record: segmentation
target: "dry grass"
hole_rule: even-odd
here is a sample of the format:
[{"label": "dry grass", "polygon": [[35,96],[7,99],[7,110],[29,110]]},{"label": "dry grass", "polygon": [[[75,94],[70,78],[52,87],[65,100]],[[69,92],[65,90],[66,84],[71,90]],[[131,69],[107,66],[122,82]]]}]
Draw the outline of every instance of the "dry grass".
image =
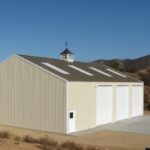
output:
[{"label": "dry grass", "polygon": [[19,136],[15,136],[14,140],[19,142],[22,141],[21,137]]},{"label": "dry grass", "polygon": [[[11,138],[7,139],[0,138],[0,149],[5,150],[11,150],[9,149],[16,150],[44,150],[48,149],[63,150],[67,150],[62,148],[61,149],[61,144],[67,141],[72,141],[84,147],[85,150],[87,150],[87,148],[95,149],[96,148],[102,150],[103,150],[103,148],[111,150],[145,150],[146,147],[150,147],[150,136],[146,135],[131,133],[115,131],[101,131],[93,133],[87,135],[73,136],[64,134],[60,134],[36,131],[34,130],[19,128],[4,126],[0,125],[0,131],[8,131],[8,133],[11,133],[10,137]],[[29,143],[23,142],[23,138],[27,135],[31,135],[30,136],[35,139],[39,139],[42,137],[48,136],[48,138],[53,139],[54,139],[58,142],[57,146],[49,146],[45,147],[41,144],[35,143]]]},{"label": "dry grass", "polygon": [[[15,147],[17,146],[19,147],[22,143],[26,143],[30,145],[34,145],[34,147],[42,150],[54,150],[52,149],[59,150],[106,150],[104,147],[103,149],[97,146],[92,146],[92,145],[90,146],[86,144],[87,145],[86,147],[73,141],[67,141],[60,143],[62,144],[58,144],[58,142],[54,139],[47,136],[45,136],[38,138],[33,137],[30,135],[29,134],[22,137],[21,137],[17,135],[11,135],[8,131],[5,130],[1,131],[0,132],[0,138],[5,139],[7,139],[11,141],[11,142],[14,141]],[[3,149],[5,150],[5,145]],[[14,150],[16,150],[15,148]]]},{"label": "dry grass", "polygon": [[0,138],[9,138],[10,137],[10,133],[8,131],[2,130],[4,131],[0,131]]},{"label": "dry grass", "polygon": [[94,145],[86,145],[86,146],[82,144],[82,145],[77,143],[73,141],[67,141],[63,143],[60,145],[61,150],[62,149],[73,150],[111,150],[107,148],[102,148],[98,146]]},{"label": "dry grass", "polygon": [[57,146],[58,142],[57,141],[53,139],[48,137],[49,136],[44,136],[46,137],[40,137],[42,138],[38,139],[38,143],[44,145]]},{"label": "dry grass", "polygon": [[38,141],[38,140],[29,135],[25,135],[27,136],[23,137],[23,142],[32,143],[37,143]]},{"label": "dry grass", "polygon": [[38,148],[34,146],[36,145],[32,144],[31,144],[24,142],[13,141],[15,140],[10,138],[8,139],[0,139],[0,150],[41,150]]},{"label": "dry grass", "polygon": [[61,148],[71,150],[83,150],[83,146],[81,146],[81,145],[76,143],[72,141],[67,141],[63,143],[60,145]]},{"label": "dry grass", "polygon": [[48,145],[37,145],[36,147],[42,150],[58,150],[58,148],[55,148]]},{"label": "dry grass", "polygon": [[144,111],[145,116],[146,115],[150,115],[150,111]]},{"label": "dry grass", "polygon": [[[46,136],[39,138],[33,138],[32,136],[28,135],[26,135],[23,139],[22,141],[28,143],[40,144],[41,149],[45,149],[43,150],[49,149],[49,147],[52,147],[57,146],[58,142],[52,138],[50,138],[47,136]],[[20,139],[22,138],[18,137],[16,137]]]},{"label": "dry grass", "polygon": [[[91,145],[87,147],[87,150],[106,150],[106,148],[101,148],[97,146]],[[108,149],[107,148],[107,150],[108,150]]]},{"label": "dry grass", "polygon": [[150,136],[148,135],[132,133],[116,131],[112,131],[104,130],[103,131],[99,131],[85,135],[79,137],[81,142],[87,144],[97,145],[103,148],[108,148],[112,150],[144,150],[146,146],[147,147],[150,147]]}]

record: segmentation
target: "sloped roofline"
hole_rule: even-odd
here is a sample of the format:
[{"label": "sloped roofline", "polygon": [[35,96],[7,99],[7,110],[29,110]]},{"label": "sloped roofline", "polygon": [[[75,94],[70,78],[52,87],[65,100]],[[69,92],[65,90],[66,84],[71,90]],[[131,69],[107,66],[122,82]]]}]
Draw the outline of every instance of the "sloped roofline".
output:
[{"label": "sloped roofline", "polygon": [[[66,82],[70,82],[68,81],[73,82],[77,82],[75,81],[71,81],[66,79],[67,78],[64,78],[61,76],[53,72],[51,72],[51,71],[46,69],[41,66],[40,66],[37,64],[36,64],[33,62],[17,54],[13,54],[15,55],[11,55],[11,56],[6,58],[5,60],[0,63],[2,64],[3,63],[12,57],[16,57],[19,58],[24,61],[36,67],[37,67],[45,72],[46,72],[56,77],[57,78],[58,78]],[[144,82],[128,74],[126,75],[135,80],[134,83],[135,81],[138,82],[142,83]],[[114,69],[105,65],[102,65],[108,68],[112,69]],[[85,81],[77,81],[78,82],[85,82]],[[93,81],[96,82],[102,82],[100,81]],[[116,72],[120,72],[120,73],[122,72],[118,71]],[[87,82],[88,82],[87,80],[86,83]]]},{"label": "sloped roofline", "polygon": [[[139,82],[143,83],[144,82],[140,80],[135,77],[132,76],[127,73],[123,73],[123,74],[127,75],[131,78],[133,78],[133,79],[138,81]],[[110,67],[105,65],[105,64],[103,65],[110,69],[116,71],[117,71],[117,72],[122,74],[122,72],[121,72]]]},{"label": "sloped roofline", "polygon": [[67,82],[69,81],[65,79],[60,76],[55,74],[56,73],[52,73],[52,72],[45,69],[38,65],[37,65],[34,63],[16,54],[11,55],[10,57],[8,57],[1,62],[0,64],[2,64],[6,62],[8,60],[13,57],[16,57],[26,62],[27,63],[28,63],[42,70],[43,71],[48,73],[56,77],[57,78],[58,78],[66,82]]},{"label": "sloped roofline", "polygon": [[67,48],[62,52],[61,51],[60,55],[69,54],[73,55],[73,53]]}]

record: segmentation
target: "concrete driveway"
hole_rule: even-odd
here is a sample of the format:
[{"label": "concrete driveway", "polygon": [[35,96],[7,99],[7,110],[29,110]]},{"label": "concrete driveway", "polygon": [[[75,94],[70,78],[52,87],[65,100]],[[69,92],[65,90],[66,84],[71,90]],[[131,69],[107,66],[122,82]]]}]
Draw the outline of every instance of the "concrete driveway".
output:
[{"label": "concrete driveway", "polygon": [[143,134],[150,135],[150,116],[148,115],[143,115],[145,116],[141,116],[130,119],[127,119],[113,123],[108,124],[104,125],[101,125],[94,128],[90,129],[80,132],[73,134],[76,135],[80,135],[92,133],[97,131],[106,130],[120,131],[137,133]]}]

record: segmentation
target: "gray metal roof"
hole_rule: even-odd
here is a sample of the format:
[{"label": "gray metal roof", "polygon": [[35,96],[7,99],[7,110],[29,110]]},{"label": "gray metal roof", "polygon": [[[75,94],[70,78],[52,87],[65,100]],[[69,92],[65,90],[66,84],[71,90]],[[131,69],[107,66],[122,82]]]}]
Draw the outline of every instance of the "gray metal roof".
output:
[{"label": "gray metal roof", "polygon": [[73,55],[73,53],[67,48],[62,52],[61,51],[60,55],[71,54]]},{"label": "gray metal roof", "polygon": [[[76,61],[74,62],[68,62],[63,60],[48,58],[42,57],[32,56],[17,54],[19,56],[47,70],[66,80],[71,81],[78,81],[97,82],[142,82],[137,79],[121,72],[119,72],[111,68],[113,70],[116,72],[116,73],[115,73],[109,71],[106,69],[110,69],[110,67],[107,67],[107,66],[95,63],[89,63]],[[68,73],[69,74],[64,74],[59,71],[44,64],[42,63],[47,63]],[[87,75],[87,74],[75,69],[71,67],[68,66],[71,65],[72,65],[81,69],[82,69],[92,75]],[[108,76],[94,70],[89,67],[94,67],[94,68],[103,72],[110,75],[111,77]],[[124,75],[122,76],[126,76],[125,78],[121,76],[116,74],[117,73],[118,73]]]}]

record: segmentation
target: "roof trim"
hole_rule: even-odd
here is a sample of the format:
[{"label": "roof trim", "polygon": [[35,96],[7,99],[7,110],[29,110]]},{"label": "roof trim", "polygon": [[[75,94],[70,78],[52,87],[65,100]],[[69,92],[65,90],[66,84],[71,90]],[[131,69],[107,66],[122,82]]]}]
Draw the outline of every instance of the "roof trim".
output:
[{"label": "roof trim", "polygon": [[[138,85],[136,86],[140,85],[144,85],[144,83],[142,82],[137,82],[139,81],[135,82],[115,82],[109,81],[111,82],[107,82],[101,81],[103,82],[95,81],[93,82],[87,81],[87,83],[92,83],[100,85],[117,85],[115,86],[120,85],[124,85],[122,84],[126,85],[130,85],[134,86]],[[84,83],[84,81],[71,81],[67,83],[69,83],[69,84],[77,82],[80,83]]]},{"label": "roof trim", "polygon": [[67,82],[69,81],[57,75],[56,74],[49,71],[45,69],[40,66],[39,66],[28,60],[16,54],[14,55],[12,56],[14,56],[21,59],[30,64],[48,73],[66,82]]},{"label": "roof trim", "polygon": [[[24,61],[38,68],[39,68],[45,72],[46,72],[56,77],[57,78],[63,80],[61,81],[70,82],[103,82],[102,80],[98,81],[99,80],[91,80],[93,81],[87,80],[77,80],[73,81],[75,80],[70,80],[70,78],[68,78],[65,76],[61,76],[61,75],[54,72],[45,68],[42,66],[38,64],[35,63],[37,62],[32,61],[32,58],[31,60],[25,57],[22,57],[25,55],[21,56],[23,55],[13,54],[15,55],[12,55],[3,60],[0,64],[2,64],[9,60],[10,58],[15,57],[19,58]],[[134,81],[131,82],[137,82],[142,83],[144,82],[140,80],[135,77],[134,77],[131,75],[127,73],[123,73],[124,74],[128,77]],[[105,65],[102,66],[105,66],[107,68],[113,69],[112,68]],[[108,82],[112,82],[110,81],[106,81],[105,79],[106,84]],[[130,82],[128,81],[121,81],[124,82]],[[123,72],[118,71],[116,71],[121,73]],[[95,66],[94,66],[94,67],[98,68]],[[117,83],[117,80],[116,81]]]},{"label": "roof trim", "polygon": [[14,54],[12,55],[11,55],[3,60],[4,61],[0,62],[0,64],[2,64],[9,60],[11,58],[15,56]]}]

